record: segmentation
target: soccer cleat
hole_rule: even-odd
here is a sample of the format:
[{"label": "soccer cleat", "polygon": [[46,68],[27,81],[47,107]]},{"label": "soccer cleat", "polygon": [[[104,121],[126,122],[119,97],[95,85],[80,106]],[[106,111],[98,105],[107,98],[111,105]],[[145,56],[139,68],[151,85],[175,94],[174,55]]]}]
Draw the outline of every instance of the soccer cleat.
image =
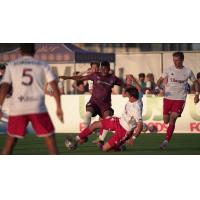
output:
[{"label": "soccer cleat", "polygon": [[161,151],[162,150],[166,150],[166,149],[168,145],[168,141],[166,140],[164,140],[160,146]]},{"label": "soccer cleat", "polygon": [[96,142],[96,144],[101,151],[103,149],[104,141],[99,140],[97,144]]}]

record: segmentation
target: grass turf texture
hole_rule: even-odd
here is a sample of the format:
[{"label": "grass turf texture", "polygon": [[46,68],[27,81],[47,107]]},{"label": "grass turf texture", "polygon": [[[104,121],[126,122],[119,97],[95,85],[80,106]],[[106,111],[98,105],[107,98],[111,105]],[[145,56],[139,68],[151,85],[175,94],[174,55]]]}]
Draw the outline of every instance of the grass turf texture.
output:
[{"label": "grass turf texture", "polygon": [[[142,134],[135,142],[134,146],[127,146],[127,150],[123,152],[101,152],[95,144],[92,144],[92,142],[96,137],[95,135],[91,136],[88,142],[80,146],[74,151],[68,151],[64,145],[64,141],[67,134],[56,134],[57,143],[61,155],[200,155],[200,134],[174,134],[172,139],[169,145],[167,150],[163,151],[159,149],[159,147],[164,138],[164,134]],[[42,138],[38,138],[34,135],[26,135],[25,139],[19,140],[14,150],[13,155],[48,155],[48,152]],[[4,135],[0,135],[0,150],[5,142],[6,136]]]}]

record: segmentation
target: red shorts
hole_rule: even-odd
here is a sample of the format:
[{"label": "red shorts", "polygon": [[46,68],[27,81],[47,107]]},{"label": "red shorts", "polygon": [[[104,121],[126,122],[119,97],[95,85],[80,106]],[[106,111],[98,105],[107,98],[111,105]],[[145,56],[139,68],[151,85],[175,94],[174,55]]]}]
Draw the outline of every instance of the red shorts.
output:
[{"label": "red shorts", "polygon": [[180,117],[182,113],[185,105],[185,101],[183,100],[175,100],[165,99],[164,97],[163,104],[163,115],[168,115],[173,112],[180,114],[179,115]]},{"label": "red shorts", "polygon": [[37,114],[31,114],[16,116],[9,116],[8,123],[8,135],[18,138],[22,138],[25,136],[26,132],[26,128],[29,122],[31,122],[34,129],[38,137],[46,137],[51,135],[54,134],[54,127],[52,122],[50,118],[48,113],[41,113]]},{"label": "red shorts", "polygon": [[109,143],[111,147],[118,146],[121,142],[122,141],[126,138],[127,134],[127,132],[121,125],[119,121],[119,118],[115,117],[110,117],[112,118],[104,119],[101,121],[103,127],[102,128],[106,130],[112,131],[116,131],[115,132],[111,138],[109,138],[108,143]]}]

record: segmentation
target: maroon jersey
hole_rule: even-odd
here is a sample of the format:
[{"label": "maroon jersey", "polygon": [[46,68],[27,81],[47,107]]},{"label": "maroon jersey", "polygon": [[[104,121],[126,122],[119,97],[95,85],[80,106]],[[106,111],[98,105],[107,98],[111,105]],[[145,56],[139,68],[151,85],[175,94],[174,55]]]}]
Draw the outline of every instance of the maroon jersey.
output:
[{"label": "maroon jersey", "polygon": [[116,85],[122,86],[122,80],[117,77],[114,75],[110,74],[107,76],[103,76],[99,73],[93,73],[89,75],[88,74],[87,79],[93,81],[93,88],[92,93],[91,100],[98,103],[105,102],[111,102],[111,98],[112,88],[115,84]]}]

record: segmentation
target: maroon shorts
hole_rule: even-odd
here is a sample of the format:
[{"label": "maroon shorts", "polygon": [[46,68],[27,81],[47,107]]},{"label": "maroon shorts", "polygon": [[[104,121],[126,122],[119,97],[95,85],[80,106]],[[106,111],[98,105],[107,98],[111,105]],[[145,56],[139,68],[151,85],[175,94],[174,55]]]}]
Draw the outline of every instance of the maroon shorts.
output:
[{"label": "maroon shorts", "polygon": [[175,100],[165,99],[164,97],[163,104],[163,115],[168,115],[173,112],[180,114],[179,115],[180,117],[182,113],[185,105],[185,101],[183,100]]},{"label": "maroon shorts", "polygon": [[92,108],[92,110],[93,116],[91,117],[95,117],[96,115],[100,115],[98,116],[103,117],[104,112],[107,111],[111,111],[113,116],[114,114],[114,110],[112,108],[110,103],[103,102],[99,103],[95,102],[90,100],[86,105],[86,111],[90,111],[90,113]]},{"label": "maroon shorts", "polygon": [[25,136],[26,132],[26,128],[29,122],[31,122],[34,129],[38,137],[46,137],[51,135],[54,134],[54,127],[52,122],[48,114],[49,113],[41,113],[37,114],[31,114],[16,116],[9,116],[8,123],[8,135],[18,138],[22,138]]},{"label": "maroon shorts", "polygon": [[109,143],[111,147],[117,146],[125,139],[127,135],[127,131],[122,127],[119,121],[119,118],[115,117],[111,117],[111,118],[101,120],[102,126],[103,126],[102,128],[106,130],[108,130],[112,132],[112,131],[116,131],[115,132],[112,136],[113,137],[109,138],[108,143]]}]

